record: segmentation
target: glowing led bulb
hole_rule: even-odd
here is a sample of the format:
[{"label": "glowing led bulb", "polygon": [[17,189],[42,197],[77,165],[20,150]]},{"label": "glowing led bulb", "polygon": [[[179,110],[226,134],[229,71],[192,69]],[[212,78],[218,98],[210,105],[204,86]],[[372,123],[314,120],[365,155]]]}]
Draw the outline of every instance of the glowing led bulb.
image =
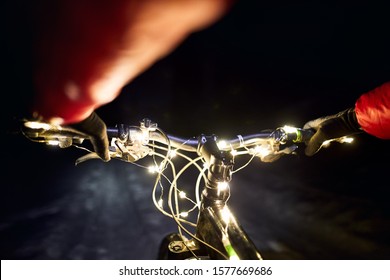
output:
[{"label": "glowing led bulb", "polygon": [[189,213],[188,215],[188,212],[182,212],[181,211],[180,216],[186,218],[184,217],[188,217]]},{"label": "glowing led bulb", "polygon": [[332,141],[336,141],[340,143],[349,143],[353,142],[354,138],[345,136],[343,137],[342,137],[334,139],[327,140],[322,143],[322,147],[328,147]]},{"label": "glowing led bulb", "polygon": [[298,129],[295,127],[290,126],[286,125],[283,127],[283,130],[287,133],[297,133]]},{"label": "glowing led bulb", "polygon": [[160,199],[158,202],[158,206],[161,208],[163,208],[163,199]]},{"label": "glowing led bulb", "polygon": [[218,141],[217,145],[219,149],[222,149],[220,150],[227,148],[228,146],[227,147],[227,142],[225,140],[221,140],[219,141]]},{"label": "glowing led bulb", "polygon": [[27,127],[34,129],[42,129],[47,130],[51,128],[51,125],[46,123],[35,122],[33,121],[28,121],[30,122],[26,122],[23,124]]},{"label": "glowing led bulb", "polygon": [[159,167],[155,165],[151,165],[153,166],[149,166],[148,169],[150,173],[159,173],[160,171]]},{"label": "glowing led bulb", "polygon": [[226,207],[224,207],[221,211],[221,216],[224,222],[227,224],[229,223],[231,217],[231,213],[229,209]]},{"label": "glowing led bulb", "polygon": [[182,191],[179,192],[179,197],[182,198],[186,198],[186,193]]},{"label": "glowing led bulb", "polygon": [[49,140],[45,143],[48,145],[58,146],[59,145],[59,141],[55,140]]},{"label": "glowing led bulb", "polygon": [[328,147],[332,141],[333,140],[326,140],[322,143],[322,147]]},{"label": "glowing led bulb", "polygon": [[340,139],[340,143],[349,143],[353,142],[354,138],[350,137],[343,137]]},{"label": "glowing led bulb", "polygon": [[177,155],[176,150],[171,150],[169,153],[169,157],[172,158],[173,158]]},{"label": "glowing led bulb", "polygon": [[220,191],[225,190],[228,188],[228,183],[226,182],[218,182],[218,190],[222,190]]},{"label": "glowing led bulb", "polygon": [[259,155],[260,157],[264,157],[270,154],[271,151],[270,150],[269,146],[265,147],[261,146],[256,146],[254,149],[256,155]]}]

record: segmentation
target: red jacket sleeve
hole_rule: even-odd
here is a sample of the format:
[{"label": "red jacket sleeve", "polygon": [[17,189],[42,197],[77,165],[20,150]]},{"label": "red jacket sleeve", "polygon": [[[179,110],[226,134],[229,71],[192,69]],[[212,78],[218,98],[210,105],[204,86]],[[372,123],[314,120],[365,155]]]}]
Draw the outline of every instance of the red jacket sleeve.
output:
[{"label": "red jacket sleeve", "polygon": [[390,82],[386,82],[380,86],[360,96],[355,105],[355,110],[358,122],[364,131],[372,135],[382,139],[390,139]]},{"label": "red jacket sleeve", "polygon": [[34,37],[34,83],[36,96],[32,111],[47,121],[65,124],[78,122],[84,119],[98,107],[112,101],[120,92],[123,87],[158,60],[170,52],[191,33],[206,27],[214,22],[224,14],[232,4],[232,0],[103,0],[99,1],[93,0],[38,0],[39,6],[37,10]]}]

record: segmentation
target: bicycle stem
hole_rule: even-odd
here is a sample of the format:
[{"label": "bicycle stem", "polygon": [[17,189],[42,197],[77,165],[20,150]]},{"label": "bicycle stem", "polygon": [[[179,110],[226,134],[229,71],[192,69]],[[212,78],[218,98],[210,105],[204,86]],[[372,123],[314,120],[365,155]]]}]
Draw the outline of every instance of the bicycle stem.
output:
[{"label": "bicycle stem", "polygon": [[220,187],[220,183],[226,183],[231,181],[232,171],[234,162],[232,154],[230,152],[224,151],[219,150],[215,136],[207,136],[201,135],[199,138],[199,143],[197,151],[199,155],[203,157],[208,167],[207,179],[206,186],[203,192],[203,195],[206,207],[215,204],[224,204],[227,200],[230,194],[228,188],[224,189]]},{"label": "bicycle stem", "polygon": [[[210,244],[215,244],[217,249],[222,252],[226,252],[227,258],[254,259],[263,259],[255,246],[228,208],[227,201],[230,196],[230,190],[226,184],[231,181],[232,172],[234,163],[233,156],[230,152],[219,150],[215,136],[206,136],[202,135],[199,139],[198,154],[203,157],[208,165],[207,181],[202,193],[202,202],[198,218],[198,229],[197,234],[201,239]],[[209,252],[215,259],[220,259],[223,257],[215,251]]]}]

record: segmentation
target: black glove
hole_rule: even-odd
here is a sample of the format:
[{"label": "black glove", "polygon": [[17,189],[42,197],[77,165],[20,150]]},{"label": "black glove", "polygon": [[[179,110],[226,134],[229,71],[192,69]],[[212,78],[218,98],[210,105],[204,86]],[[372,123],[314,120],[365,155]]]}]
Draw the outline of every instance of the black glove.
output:
[{"label": "black glove", "polygon": [[102,119],[94,112],[84,120],[78,123],[69,126],[79,131],[84,134],[88,135],[90,140],[97,155],[104,161],[110,161],[109,150],[109,143],[107,134],[106,129],[106,125]]},{"label": "black glove", "polygon": [[305,154],[308,156],[312,156],[319,151],[324,141],[338,138],[362,132],[357,120],[354,108],[350,108],[334,115],[319,118],[308,122],[304,125],[303,129],[313,129],[316,131],[312,138],[306,144]]}]

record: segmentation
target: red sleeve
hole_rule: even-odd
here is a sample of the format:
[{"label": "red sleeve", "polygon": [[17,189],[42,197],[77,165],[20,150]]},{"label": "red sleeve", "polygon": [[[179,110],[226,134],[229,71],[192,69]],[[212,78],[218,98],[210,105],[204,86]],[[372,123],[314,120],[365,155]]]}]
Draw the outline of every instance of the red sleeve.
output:
[{"label": "red sleeve", "polygon": [[355,105],[355,109],[358,122],[364,131],[370,134],[379,138],[386,139],[390,139],[390,82],[387,82],[382,85],[360,96]]},{"label": "red sleeve", "polygon": [[224,14],[232,4],[232,0],[114,0],[97,1],[93,0],[40,0],[38,19],[34,36],[34,80],[36,95],[33,112],[46,120],[64,124],[77,122],[86,118],[92,111],[116,98],[124,86],[158,60],[173,50],[190,33],[206,27],[214,22]]}]

